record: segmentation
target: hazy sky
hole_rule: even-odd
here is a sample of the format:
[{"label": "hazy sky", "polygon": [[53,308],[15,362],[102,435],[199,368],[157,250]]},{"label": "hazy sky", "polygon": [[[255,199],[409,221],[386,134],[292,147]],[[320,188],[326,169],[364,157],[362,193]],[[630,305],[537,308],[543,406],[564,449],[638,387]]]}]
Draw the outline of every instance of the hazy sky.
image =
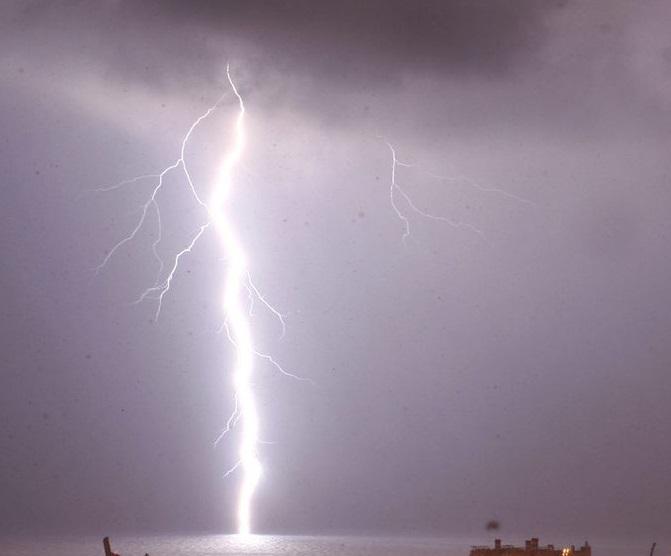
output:
[{"label": "hazy sky", "polygon": [[[267,532],[483,533],[486,520],[500,519],[505,534],[568,533],[577,542],[596,536],[649,537],[667,532],[671,505],[671,350],[670,239],[671,7],[663,1],[468,1],[448,2],[5,2],[0,16],[2,318],[0,322],[0,530],[11,533],[50,529],[70,532],[232,530],[238,476],[222,477],[235,460],[235,435],[212,447],[232,408],[230,369],[232,349],[221,334],[218,301],[225,264],[215,237],[206,236],[180,268],[157,323],[152,301],[131,305],[158,271],[150,252],[157,222],[151,217],[134,243],[124,246],[99,275],[93,270],[113,245],[133,229],[153,181],[141,181],[112,192],[87,194],[88,190],[161,169],[176,160],[184,131],[226,90],[227,61],[248,107],[249,140],[230,209],[248,248],[256,284],[288,318],[285,339],[272,317],[257,307],[254,319],[259,348],[316,385],[285,379],[259,359],[255,378],[262,418],[264,477],[254,502],[257,528]],[[208,192],[221,155],[230,144],[236,98],[231,94],[193,136],[186,153],[199,191]],[[173,174],[161,196],[164,230],[160,251],[167,259],[183,246],[205,216],[188,196],[182,175]],[[380,135],[393,144],[404,163],[396,178],[420,209],[470,224],[484,233],[421,217],[400,201],[410,220],[411,236],[402,243],[403,227],[389,203],[391,156]]]}]

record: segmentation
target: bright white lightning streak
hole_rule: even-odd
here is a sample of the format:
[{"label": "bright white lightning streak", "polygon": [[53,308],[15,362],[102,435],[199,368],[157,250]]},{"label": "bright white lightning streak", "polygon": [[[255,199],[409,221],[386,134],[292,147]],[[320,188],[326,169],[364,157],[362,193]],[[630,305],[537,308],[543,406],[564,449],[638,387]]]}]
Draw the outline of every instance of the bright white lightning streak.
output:
[{"label": "bright white lightning streak", "polygon": [[[287,371],[271,356],[255,349],[250,328],[251,304],[247,315],[242,304],[242,290],[246,291],[252,304],[255,298],[280,321],[283,336],[286,328],[284,316],[271,305],[252,281],[246,253],[225,210],[233,185],[234,170],[245,149],[245,106],[227,67],[227,80],[238,102],[239,109],[233,129],[233,145],[222,161],[218,176],[207,202],[203,201],[196,191],[185,160],[186,147],[195,128],[216,109],[223,100],[224,95],[192,124],[182,139],[179,158],[159,173],[140,176],[95,191],[111,191],[147,178],[158,179],[149,198],[141,207],[141,215],[133,230],[110,250],[95,270],[102,270],[118,250],[135,238],[145,224],[151,208],[157,214],[158,234],[152,244],[152,252],[159,265],[155,283],[140,295],[136,303],[149,299],[157,300],[156,319],[160,313],[164,297],[169,291],[182,257],[190,253],[207,229],[214,229],[220,241],[227,263],[221,302],[225,318],[224,326],[228,337],[235,349],[235,360],[232,373],[235,398],[235,407],[215,445],[240,422],[241,428],[238,458],[234,466],[226,472],[225,477],[237,469],[242,469],[242,478],[237,501],[237,528],[239,534],[245,535],[251,532],[251,504],[262,470],[257,454],[257,446],[262,442],[259,437],[259,418],[252,384],[253,358],[258,357],[264,359],[284,375],[296,379],[310,381]],[[191,194],[197,203],[207,211],[208,220],[199,227],[186,246],[175,255],[166,276],[161,280],[165,265],[157,250],[161,240],[161,214],[157,199],[164,185],[164,179],[168,173],[178,169],[182,171]]]},{"label": "bright white lightning streak", "polygon": [[250,281],[247,256],[233,226],[224,209],[233,187],[233,171],[243,152],[245,145],[245,132],[244,125],[245,109],[244,102],[233,81],[227,66],[228,81],[239,103],[239,110],[234,127],[234,146],[223,160],[217,181],[207,204],[210,220],[220,239],[227,261],[227,266],[222,305],[226,319],[226,327],[236,351],[233,375],[237,418],[241,423],[241,435],[236,466],[242,469],[242,480],[238,497],[237,511],[238,533],[244,535],[251,533],[251,504],[253,495],[261,476],[262,470],[257,454],[259,438],[259,419],[252,384],[253,358],[255,354],[249,321],[242,303],[242,291]]}]

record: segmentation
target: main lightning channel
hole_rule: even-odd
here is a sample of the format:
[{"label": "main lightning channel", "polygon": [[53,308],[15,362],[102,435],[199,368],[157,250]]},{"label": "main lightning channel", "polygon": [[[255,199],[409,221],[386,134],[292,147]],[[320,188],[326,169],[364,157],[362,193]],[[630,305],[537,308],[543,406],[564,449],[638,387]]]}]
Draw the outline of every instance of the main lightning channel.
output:
[{"label": "main lightning channel", "polygon": [[226,328],[236,352],[233,373],[233,381],[236,404],[235,412],[241,428],[237,467],[242,471],[242,480],[238,496],[237,511],[238,534],[245,535],[251,534],[251,509],[252,499],[262,473],[262,468],[257,455],[257,447],[259,443],[259,418],[252,384],[253,362],[256,352],[253,343],[247,308],[243,304],[243,294],[249,291],[250,276],[247,255],[225,210],[233,185],[233,171],[245,148],[245,106],[227,67],[227,78],[239,104],[239,111],[235,121],[233,147],[222,162],[218,178],[207,204],[210,221],[220,240],[227,263],[227,267],[222,302]]},{"label": "main lightning channel", "polygon": [[[186,163],[186,146],[194,131],[202,121],[209,117],[225,98],[225,94],[212,106],[194,121],[182,139],[178,158],[160,172],[135,177],[111,186],[106,186],[92,191],[107,192],[147,179],[155,179],[149,198],[141,207],[141,215],[131,232],[114,245],[96,268],[98,272],[105,268],[117,251],[135,239],[146,223],[151,209],[156,212],[157,234],[152,244],[152,253],[159,266],[154,285],[146,289],[137,299],[136,304],[150,298],[157,302],[155,318],[159,317],[164,297],[169,291],[182,257],[190,254],[206,231],[214,230],[220,242],[224,258],[227,262],[221,299],[225,330],[235,352],[232,376],[234,392],[235,407],[215,445],[236,426],[241,427],[236,464],[224,475],[240,470],[242,474],[236,509],[237,533],[248,536],[252,530],[252,500],[263,470],[257,454],[257,447],[261,442],[259,438],[259,419],[252,381],[254,357],[264,360],[283,375],[300,380],[308,380],[287,371],[271,356],[257,350],[254,345],[250,324],[251,310],[242,300],[258,301],[279,321],[284,336],[285,328],[284,315],[272,306],[252,281],[247,255],[226,209],[234,183],[234,171],[245,149],[245,104],[226,65],[227,80],[238,102],[238,110],[233,129],[233,145],[223,158],[209,197],[206,201],[197,192]],[[165,176],[176,170],[181,170],[190,193],[197,204],[207,211],[207,220],[199,226],[187,244],[174,256],[170,265],[166,266],[158,251],[162,236],[161,215],[158,198],[165,184]]]}]

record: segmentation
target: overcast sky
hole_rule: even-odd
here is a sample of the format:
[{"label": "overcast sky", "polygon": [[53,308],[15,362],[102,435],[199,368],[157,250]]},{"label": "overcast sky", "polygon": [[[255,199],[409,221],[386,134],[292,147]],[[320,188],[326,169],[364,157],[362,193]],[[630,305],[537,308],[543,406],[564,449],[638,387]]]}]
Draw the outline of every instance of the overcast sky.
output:
[{"label": "overcast sky", "polygon": [[[250,254],[255,283],[287,318],[287,336],[260,307],[253,318],[259,348],[314,384],[291,381],[259,360],[255,371],[262,423],[264,476],[253,505],[259,531],[483,534],[487,519],[500,519],[504,534],[569,533],[576,541],[597,536],[642,537],[664,534],[671,514],[671,400],[670,190],[671,72],[670,6],[663,1],[470,1],[440,2],[123,2],[5,2],[0,16],[1,156],[0,245],[2,249],[0,350],[0,530],[11,533],[50,530],[74,532],[233,530],[237,475],[222,476],[235,461],[235,435],[212,448],[233,407],[230,376],[232,349],[221,334],[218,300],[225,264],[215,237],[207,236],[184,261],[156,323],[154,303],[130,304],[154,280],[157,267],[150,253],[157,222],[151,217],[135,242],[123,246],[100,274],[93,272],[110,248],[133,228],[153,183],[147,179],[104,194],[86,191],[161,169],[178,158],[181,138],[193,121],[227,91],[227,62],[247,105],[249,138],[230,209]],[[231,93],[193,135],[186,152],[198,191],[208,191],[222,153],[230,146],[235,99]],[[204,217],[175,172],[161,195],[164,227],[160,253],[167,258],[183,247]],[[482,230],[421,217],[399,201],[410,222],[410,238],[389,203],[392,158],[380,135],[393,144],[404,163],[396,177],[419,208]]]}]

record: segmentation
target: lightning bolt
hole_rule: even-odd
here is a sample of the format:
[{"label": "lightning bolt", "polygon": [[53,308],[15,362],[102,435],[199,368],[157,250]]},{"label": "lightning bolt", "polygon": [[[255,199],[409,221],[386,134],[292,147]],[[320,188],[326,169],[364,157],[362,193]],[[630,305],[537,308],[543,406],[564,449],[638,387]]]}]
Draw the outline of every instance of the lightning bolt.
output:
[{"label": "lightning bolt", "polygon": [[[214,230],[218,238],[227,264],[220,301],[225,320],[223,326],[235,352],[232,373],[235,406],[223,430],[215,441],[215,445],[238,424],[241,428],[236,464],[226,472],[225,477],[239,469],[242,474],[238,495],[236,513],[238,534],[249,535],[252,530],[252,500],[262,474],[262,467],[258,457],[257,448],[261,441],[259,437],[260,422],[252,382],[254,358],[261,358],[285,376],[300,380],[308,380],[285,370],[272,356],[258,351],[254,345],[250,322],[254,300],[260,302],[280,323],[283,337],[286,329],[285,316],[273,307],[252,281],[247,254],[226,211],[234,184],[234,172],[246,146],[245,121],[245,105],[227,65],[226,72],[228,83],[237,101],[238,110],[232,130],[233,145],[223,158],[209,197],[206,202],[199,196],[190,174],[186,160],[187,144],[198,125],[212,114],[225,98],[223,94],[216,103],[194,121],[182,139],[179,156],[174,162],[159,172],[128,179],[115,185],[98,188],[92,191],[106,192],[149,179],[156,180],[148,199],[141,207],[140,216],[132,230],[112,247],[96,268],[97,273],[104,269],[116,252],[135,239],[145,225],[152,211],[156,214],[157,234],[152,244],[152,254],[158,265],[155,282],[136,299],[135,304],[151,298],[156,301],[155,319],[159,318],[164,298],[168,294],[182,259],[190,253],[207,230]],[[161,214],[158,200],[168,174],[180,170],[195,203],[204,209],[208,219],[200,225],[182,249],[175,254],[170,264],[166,265],[158,250],[161,239]],[[249,297],[249,306],[242,302],[245,297]]]},{"label": "lightning bolt", "polygon": [[[222,252],[227,262],[220,302],[224,318],[222,328],[235,351],[232,373],[234,408],[225,425],[224,429],[214,442],[215,446],[236,426],[240,427],[237,460],[224,476],[240,470],[242,476],[239,488],[236,511],[238,534],[247,535],[252,532],[252,501],[262,474],[262,468],[258,455],[258,446],[264,442],[260,440],[260,422],[252,381],[255,358],[263,360],[285,377],[312,382],[286,370],[269,354],[264,353],[255,348],[250,321],[256,300],[277,319],[281,327],[281,336],[285,335],[286,325],[284,315],[273,307],[253,282],[247,253],[226,210],[234,185],[235,171],[244,152],[246,143],[245,122],[246,111],[244,101],[238,90],[227,64],[226,73],[229,86],[237,101],[238,109],[232,131],[233,147],[225,154],[207,200],[201,198],[193,182],[186,160],[187,145],[199,124],[213,113],[226,98],[226,93],[193,122],[183,137],[177,159],[160,171],[135,177],[118,183],[93,190],[99,192],[107,192],[151,179],[155,181],[148,199],[140,208],[140,216],[132,230],[112,247],[95,270],[101,272],[118,251],[135,239],[145,226],[151,212],[156,215],[157,234],[150,249],[158,267],[154,284],[143,291],[133,303],[139,303],[149,299],[156,302],[155,319],[159,318],[164,299],[170,290],[183,258],[190,254],[206,232],[213,230],[218,237]],[[165,183],[166,176],[173,172],[180,172],[196,205],[202,208],[207,217],[167,265],[158,251],[163,236],[159,198]],[[397,181],[398,168],[412,166],[400,160],[393,145],[385,139],[381,138],[391,154],[391,178],[389,189],[391,207],[404,226],[403,242],[410,236],[410,220],[398,201],[415,213],[425,218],[444,222],[455,228],[464,228],[484,238],[483,232],[472,224],[428,212],[419,208]],[[490,192],[496,192],[523,202],[531,202],[496,188],[485,188],[471,182],[473,187]],[[431,174],[434,178],[447,180],[451,178]]]},{"label": "lightning bolt", "polygon": [[[410,227],[410,221],[407,214],[403,211],[397,201],[398,195],[402,198],[407,206],[415,213],[425,218],[444,222],[456,229],[465,229],[476,234],[486,240],[484,232],[473,224],[428,212],[419,208],[413,200],[397,181],[398,170],[403,167],[409,168],[414,166],[409,163],[401,161],[398,157],[396,148],[383,136],[375,136],[385,144],[391,155],[391,176],[389,184],[389,198],[392,209],[402,223],[404,228],[402,240],[405,243],[411,232]],[[533,201],[499,188],[483,186],[464,176],[445,176],[424,170],[423,173],[433,178],[443,181],[450,181],[463,183],[475,189],[488,193],[494,193],[521,203],[537,206]]]},{"label": "lightning bolt", "polygon": [[399,167],[411,167],[412,165],[399,160],[395,149],[393,145],[385,139],[383,139],[392,156],[391,178],[389,191],[390,199],[390,203],[395,213],[404,225],[404,232],[402,238],[404,243],[410,235],[410,222],[407,216],[399,207],[396,201],[396,195],[399,194],[413,211],[423,217],[434,220],[442,221],[455,228],[463,228],[468,229],[475,233],[484,239],[484,232],[471,224],[427,212],[419,208],[401,186],[397,183],[397,171]]},{"label": "lightning bolt", "polygon": [[207,204],[210,221],[215,228],[228,262],[221,308],[226,316],[226,328],[235,348],[236,355],[233,370],[233,381],[236,403],[235,411],[242,427],[236,467],[240,468],[243,474],[238,497],[237,512],[238,533],[245,536],[251,532],[251,508],[252,498],[261,476],[262,468],[257,453],[259,438],[259,418],[252,383],[253,361],[256,351],[253,344],[249,320],[243,306],[242,289],[249,291],[251,283],[247,256],[234,228],[224,209],[229,198],[233,185],[233,171],[244,150],[246,137],[244,128],[245,106],[227,67],[227,78],[240,107],[234,126],[234,146],[225,157],[221,166],[218,179]]}]

